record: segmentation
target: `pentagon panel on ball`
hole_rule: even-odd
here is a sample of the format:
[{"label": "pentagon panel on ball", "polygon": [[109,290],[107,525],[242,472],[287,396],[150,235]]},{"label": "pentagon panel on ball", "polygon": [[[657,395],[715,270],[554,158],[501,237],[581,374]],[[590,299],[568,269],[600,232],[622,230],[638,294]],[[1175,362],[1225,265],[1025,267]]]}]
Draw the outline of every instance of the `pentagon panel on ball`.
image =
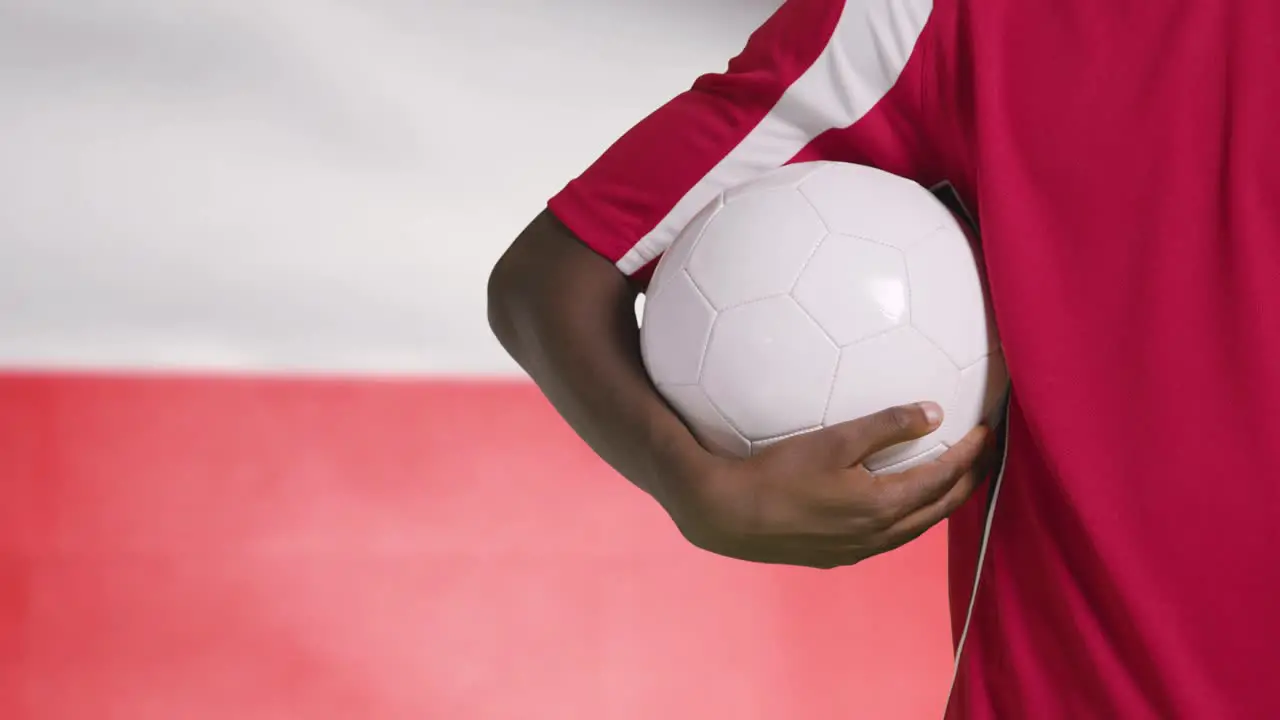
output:
[{"label": "pentagon panel on ball", "polygon": [[916,183],[876,169],[843,163],[819,162],[785,166],[721,193],[690,222],[659,261],[644,306],[641,341],[644,364],[658,390],[709,451],[742,458],[798,434],[857,418],[894,405],[930,400],[943,405],[947,419],[928,437],[883,450],[863,461],[875,474],[902,470],[936,457],[978,423],[998,418],[1009,383],[985,292],[978,257],[964,228],[936,197]]}]

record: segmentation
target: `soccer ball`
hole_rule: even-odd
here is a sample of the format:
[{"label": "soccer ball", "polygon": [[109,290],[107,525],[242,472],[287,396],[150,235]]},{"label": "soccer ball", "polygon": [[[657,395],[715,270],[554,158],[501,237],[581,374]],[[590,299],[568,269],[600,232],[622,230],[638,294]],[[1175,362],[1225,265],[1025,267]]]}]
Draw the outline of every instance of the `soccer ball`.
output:
[{"label": "soccer ball", "polygon": [[706,448],[720,454],[744,458],[780,440],[901,404],[933,400],[945,409],[945,422],[927,437],[887,448],[866,459],[865,467],[877,474],[904,470],[937,457],[980,422],[993,423],[1002,411],[1008,378],[974,250],[962,225],[940,200],[917,183],[876,169],[844,163],[814,162],[788,165],[721,194],[684,229],[658,263],[644,302],[641,332],[643,360],[654,385]]}]

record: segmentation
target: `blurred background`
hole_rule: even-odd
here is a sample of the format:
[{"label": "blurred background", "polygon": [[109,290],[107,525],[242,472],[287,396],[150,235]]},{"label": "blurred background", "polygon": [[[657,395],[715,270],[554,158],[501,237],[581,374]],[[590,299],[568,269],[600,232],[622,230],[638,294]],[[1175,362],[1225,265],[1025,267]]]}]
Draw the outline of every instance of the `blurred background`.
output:
[{"label": "blurred background", "polygon": [[487,332],[483,290],[490,265],[544,202],[633,123],[706,72],[718,71],[778,3],[765,0],[307,0],[0,0],[0,717],[9,720],[463,720],[924,719],[940,715],[951,670],[943,539],[938,531],[891,555],[834,573],[763,567],[716,558],[687,546],[655,504],[600,463],[563,425]]}]

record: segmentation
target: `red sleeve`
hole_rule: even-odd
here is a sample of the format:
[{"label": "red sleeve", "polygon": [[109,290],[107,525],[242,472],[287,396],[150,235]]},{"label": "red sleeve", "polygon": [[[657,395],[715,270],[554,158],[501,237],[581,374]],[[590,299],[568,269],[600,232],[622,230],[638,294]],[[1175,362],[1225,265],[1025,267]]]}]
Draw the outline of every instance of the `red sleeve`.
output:
[{"label": "red sleeve", "polygon": [[920,150],[918,126],[921,80],[917,72],[907,72],[933,5],[927,0],[788,0],[750,39],[745,49],[722,73],[702,76],[692,86],[631,129],[588,169],[548,202],[549,210],[580,238],[631,276],[649,267],[689,221],[721,192],[795,160],[831,159],[873,165],[912,177]]}]

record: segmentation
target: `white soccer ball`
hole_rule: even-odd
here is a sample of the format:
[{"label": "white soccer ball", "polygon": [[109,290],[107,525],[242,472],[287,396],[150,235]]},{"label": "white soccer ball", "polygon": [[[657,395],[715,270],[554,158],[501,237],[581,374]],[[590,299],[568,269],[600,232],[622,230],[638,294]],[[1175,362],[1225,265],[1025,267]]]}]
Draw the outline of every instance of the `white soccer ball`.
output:
[{"label": "white soccer ball", "polygon": [[844,163],[817,162],[789,165],[720,195],[689,224],[659,261],[645,299],[641,336],[644,363],[657,389],[710,451],[744,458],[779,440],[902,404],[933,400],[945,409],[945,422],[929,436],[883,450],[867,459],[865,466],[876,474],[903,470],[937,457],[983,420],[994,423],[1003,409],[1008,379],[974,250],[963,227],[942,202],[919,184],[876,169]]}]

